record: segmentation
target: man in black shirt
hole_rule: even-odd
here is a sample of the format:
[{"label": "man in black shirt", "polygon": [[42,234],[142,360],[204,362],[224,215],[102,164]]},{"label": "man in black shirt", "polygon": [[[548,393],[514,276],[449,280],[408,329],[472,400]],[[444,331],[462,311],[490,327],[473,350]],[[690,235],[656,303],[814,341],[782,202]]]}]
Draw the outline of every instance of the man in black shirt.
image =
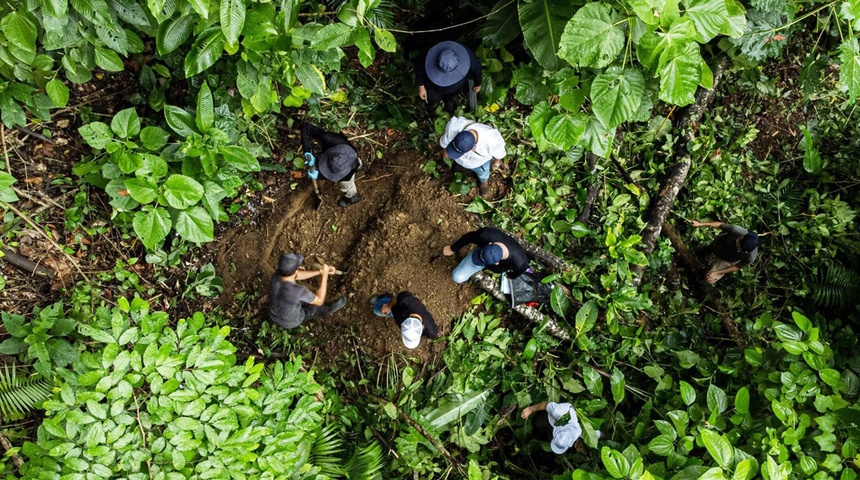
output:
[{"label": "man in black shirt", "polygon": [[[355,183],[355,174],[361,165],[356,149],[344,135],[325,131],[307,122],[302,122],[300,127],[302,143],[306,166],[311,167],[316,164],[318,170],[314,172],[308,171],[308,176],[314,179],[320,174],[327,180],[337,182],[339,190],[345,195],[338,203],[342,208],[358,202],[361,198],[357,191]],[[311,152],[311,140],[318,140],[323,152],[317,165],[317,159]]]},{"label": "man in black shirt", "polygon": [[401,329],[402,340],[407,348],[413,349],[417,347],[422,335],[431,339],[438,338],[438,329],[433,317],[420,300],[408,291],[402,291],[395,298],[390,294],[375,295],[371,300],[374,312],[377,316],[393,318]]},{"label": "man in black shirt", "polygon": [[757,252],[759,241],[757,234],[741,227],[718,221],[706,222],[691,221],[692,227],[706,227],[719,228],[723,231],[708,245],[695,249],[698,256],[706,257],[711,254],[717,259],[711,265],[705,277],[706,283],[713,284],[720,280],[724,275],[733,273],[754,262],[757,257]]},{"label": "man in black shirt", "polygon": [[456,107],[454,99],[467,85],[467,77],[472,79],[474,84],[473,91],[477,93],[481,90],[482,71],[479,59],[472,50],[456,42],[450,41],[444,41],[433,46],[417,59],[416,72],[419,98],[427,103],[428,111],[435,112],[437,106],[440,101],[444,100],[445,110],[452,115]]},{"label": "man in black shirt", "polygon": [[467,244],[474,244],[478,246],[468,254],[454,270],[452,275],[454,282],[460,284],[466,282],[471,276],[485,268],[495,273],[506,273],[509,279],[517,278],[528,269],[529,263],[527,254],[517,241],[498,228],[484,227],[464,235],[451,245],[444,247],[443,252],[444,256],[451,256]]},{"label": "man in black shirt", "polygon": [[[346,299],[342,297],[328,305],[324,304],[327,291],[328,276],[336,271],[333,266],[323,265],[319,271],[309,271],[297,269],[303,260],[302,255],[290,253],[282,255],[279,261],[278,269],[272,277],[270,282],[271,292],[270,297],[269,318],[278,325],[286,329],[296,328],[316,316],[330,314],[342,308],[346,304]],[[311,278],[318,275],[322,275],[321,284],[315,294],[295,281]]]}]

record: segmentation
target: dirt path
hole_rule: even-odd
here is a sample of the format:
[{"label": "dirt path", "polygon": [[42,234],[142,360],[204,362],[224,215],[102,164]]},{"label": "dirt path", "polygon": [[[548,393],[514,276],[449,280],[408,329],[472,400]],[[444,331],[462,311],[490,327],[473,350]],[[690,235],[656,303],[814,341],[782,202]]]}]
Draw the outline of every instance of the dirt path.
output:
[{"label": "dirt path", "polygon": [[[306,265],[313,263],[314,256],[349,272],[345,277],[331,277],[328,301],[346,294],[349,301],[346,308],[332,316],[316,319],[303,330],[312,333],[331,362],[343,351],[353,349],[348,333],[353,331],[367,352],[379,359],[393,352],[407,353],[426,360],[440,354],[444,344],[425,341],[413,352],[402,345],[398,328],[393,320],[373,316],[368,300],[375,293],[408,290],[421,298],[435,318],[443,335],[450,331],[452,319],[468,309],[470,300],[480,292],[470,284],[459,286],[454,284],[450,275],[457,260],[439,256],[443,247],[473,228],[475,217],[463,210],[464,197],[452,197],[439,182],[430,178],[417,168],[423,161],[415,152],[402,152],[389,159],[377,161],[357,176],[358,189],[364,200],[346,209],[336,205],[340,194],[332,182],[320,182],[324,203],[318,211],[312,209],[312,190],[309,184],[276,200],[273,214],[256,229],[230,231],[218,244],[217,270],[224,280],[224,299],[231,299],[237,291],[259,289],[265,292],[278,258],[284,252],[299,252],[306,256]],[[267,304],[262,302],[258,319],[264,322]],[[312,290],[319,284],[315,278],[307,283]]]}]

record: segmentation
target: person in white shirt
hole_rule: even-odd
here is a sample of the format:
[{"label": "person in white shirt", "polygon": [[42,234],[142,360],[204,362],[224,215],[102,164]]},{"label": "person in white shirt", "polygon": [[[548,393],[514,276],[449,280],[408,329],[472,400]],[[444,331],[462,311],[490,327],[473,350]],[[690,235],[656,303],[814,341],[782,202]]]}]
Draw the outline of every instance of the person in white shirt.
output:
[{"label": "person in white shirt", "polygon": [[475,173],[479,182],[479,191],[482,196],[488,194],[488,181],[490,177],[491,170],[497,170],[501,165],[501,159],[506,156],[505,142],[501,134],[496,128],[460,117],[455,116],[450,119],[440,140],[440,145],[443,149],[443,154],[446,158],[450,158],[465,168]]},{"label": "person in white shirt", "polygon": [[[563,454],[582,436],[582,429],[573,406],[569,403],[542,402],[523,409],[521,416],[524,420],[529,418],[532,414],[538,411],[546,411],[548,416],[549,423],[552,428],[552,435],[551,450],[557,454]],[[598,438],[602,436],[601,432],[598,429],[595,433]]]}]

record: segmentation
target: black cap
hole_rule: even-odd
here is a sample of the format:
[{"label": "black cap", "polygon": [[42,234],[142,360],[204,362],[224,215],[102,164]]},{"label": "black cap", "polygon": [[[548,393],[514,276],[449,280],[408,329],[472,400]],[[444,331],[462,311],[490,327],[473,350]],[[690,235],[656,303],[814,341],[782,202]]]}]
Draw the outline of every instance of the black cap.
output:
[{"label": "black cap", "polygon": [[301,254],[290,253],[288,254],[282,254],[279,261],[277,273],[283,276],[289,276],[295,273],[304,258]]}]

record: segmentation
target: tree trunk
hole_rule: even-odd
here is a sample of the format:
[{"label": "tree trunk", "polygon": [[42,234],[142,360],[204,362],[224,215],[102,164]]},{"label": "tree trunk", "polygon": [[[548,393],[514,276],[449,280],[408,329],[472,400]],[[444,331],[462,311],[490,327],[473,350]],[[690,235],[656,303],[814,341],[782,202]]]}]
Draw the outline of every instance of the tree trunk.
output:
[{"label": "tree trunk", "polygon": [[[728,60],[725,56],[717,66],[714,72],[714,81],[712,89],[699,91],[696,96],[696,103],[689,107],[686,113],[679,122],[676,128],[687,133],[683,136],[684,141],[679,143],[675,150],[676,157],[683,153],[681,159],[664,183],[656,202],[652,206],[647,224],[642,233],[641,251],[647,255],[651,254],[661,233],[662,227],[666,217],[671,210],[674,202],[688,175],[691,164],[691,154],[682,151],[695,137],[695,126],[700,120],[705,110],[713,99],[716,90],[728,64]],[[640,286],[645,266],[635,265],[632,270],[634,274],[633,282],[634,286]]]}]

